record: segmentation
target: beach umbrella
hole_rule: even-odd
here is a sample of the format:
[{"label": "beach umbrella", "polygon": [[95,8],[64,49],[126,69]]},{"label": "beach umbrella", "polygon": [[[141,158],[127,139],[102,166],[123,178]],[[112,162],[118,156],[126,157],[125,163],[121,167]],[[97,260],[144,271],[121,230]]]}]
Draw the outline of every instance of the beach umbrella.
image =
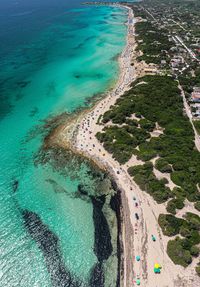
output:
[{"label": "beach umbrella", "polygon": [[136,260],[139,261],[140,261],[140,256],[136,256]]},{"label": "beach umbrella", "polygon": [[136,281],[136,285],[139,286],[140,286],[140,282],[141,284],[140,279],[137,279]]},{"label": "beach umbrella", "polygon": [[160,274],[161,270],[161,268],[162,268],[160,264],[156,263],[154,266],[154,273],[159,274]]},{"label": "beach umbrella", "polygon": [[156,274],[160,274],[161,270],[160,272],[160,268],[154,268],[154,273]]},{"label": "beach umbrella", "polygon": [[162,269],[161,268],[160,264],[156,263],[154,266],[154,268],[158,269]]}]

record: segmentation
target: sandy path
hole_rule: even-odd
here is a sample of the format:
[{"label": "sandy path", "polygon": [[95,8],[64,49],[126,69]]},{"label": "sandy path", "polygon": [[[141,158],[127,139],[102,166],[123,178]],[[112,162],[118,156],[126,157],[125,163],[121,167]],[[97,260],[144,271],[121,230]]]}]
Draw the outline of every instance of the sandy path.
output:
[{"label": "sandy path", "polygon": [[[97,132],[102,130],[103,126],[97,125],[97,121],[100,115],[106,112],[124,92],[129,89],[129,86],[136,76],[135,69],[130,63],[134,56],[136,46],[134,34],[134,18],[132,10],[127,7],[129,13],[127,45],[119,60],[121,71],[120,77],[115,89],[112,91],[87,114],[82,118],[74,130],[76,132],[76,136],[73,142],[73,148],[80,153],[95,161],[102,166],[109,170],[122,192],[122,200],[124,220],[123,233],[124,249],[124,287],[136,286],[134,281],[137,277],[141,279],[141,286],[150,287],[183,287],[195,287],[199,284],[194,280],[199,280],[194,274],[193,265],[185,269],[179,266],[175,266],[166,254],[166,246],[169,238],[163,236],[157,222],[158,215],[163,212],[166,213],[164,205],[159,205],[155,203],[149,195],[139,189],[127,172],[127,165],[121,166],[112,157],[102,146],[98,141],[95,136]],[[163,267],[160,275],[154,274],[153,269],[155,263],[158,263]],[[68,129],[67,127],[61,130],[64,141],[67,137]],[[151,236],[153,233],[157,238],[156,242],[152,242]],[[141,255],[141,261],[137,262],[134,257],[138,255]],[[138,164],[133,158],[131,164]],[[139,221],[135,217],[136,212],[139,216]],[[136,201],[139,207],[134,206]],[[132,200],[134,196],[137,200]]]}]

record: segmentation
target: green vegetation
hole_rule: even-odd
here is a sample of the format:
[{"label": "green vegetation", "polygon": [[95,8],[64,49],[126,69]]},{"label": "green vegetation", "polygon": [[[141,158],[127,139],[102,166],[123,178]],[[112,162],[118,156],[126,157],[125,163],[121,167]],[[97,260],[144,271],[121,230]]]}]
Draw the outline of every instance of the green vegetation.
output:
[{"label": "green vegetation", "polygon": [[[127,162],[134,153],[138,159],[144,160],[144,164],[128,168],[128,171],[140,188],[148,193],[159,203],[169,200],[167,206],[167,211],[172,214],[159,215],[159,223],[165,236],[171,236],[180,235],[184,238],[179,238],[169,241],[167,251],[174,263],[186,266],[191,262],[193,256],[197,256],[198,251],[196,245],[200,243],[200,218],[196,215],[191,213],[187,213],[184,219],[174,217],[177,210],[183,208],[185,199],[196,202],[194,207],[199,208],[200,194],[196,186],[200,183],[200,153],[195,149],[194,142],[194,136],[192,128],[187,118],[183,114],[183,104],[177,84],[171,77],[163,76],[146,76],[134,82],[131,89],[123,95],[109,111],[103,115],[102,122],[109,124],[102,132],[97,134],[98,139],[103,143],[105,148],[121,163]],[[178,186],[171,190],[166,186],[166,180],[161,180],[157,179],[153,171],[153,164],[149,161],[157,156],[160,158],[155,161],[155,168],[162,172],[166,172],[170,173],[171,179]],[[156,122],[163,128],[164,133],[156,138],[151,137],[150,133],[155,127]],[[133,114],[137,117],[137,120],[130,119]]]},{"label": "green vegetation", "polygon": [[[184,40],[188,45],[197,43],[196,37],[200,37],[200,27],[199,18],[200,8],[200,4],[199,0],[143,0],[142,6],[148,9],[154,16],[158,20],[158,24],[163,25],[170,31],[174,33],[179,34]],[[170,15],[170,17],[165,17],[166,15]],[[135,6],[138,4],[136,2]],[[175,22],[170,21],[174,20]],[[150,14],[145,13],[148,15]]]},{"label": "green vegetation", "polygon": [[195,76],[191,74],[187,69],[184,73],[185,74],[180,75],[179,78],[180,83],[183,88],[185,92],[190,94],[193,90],[193,87],[198,86],[200,86],[200,68],[197,68],[195,67],[193,72],[195,73]]},{"label": "green vegetation", "polygon": [[182,198],[184,200],[186,196],[186,192],[181,188],[177,187],[174,187],[172,191],[172,193],[173,193],[175,197]]},{"label": "green vegetation", "polygon": [[[127,162],[134,153],[137,158],[147,162],[157,156],[161,159],[156,161],[156,168],[162,172],[170,172],[171,179],[180,189],[175,191],[181,193],[189,200],[195,202],[200,200],[200,194],[196,186],[200,183],[200,153],[195,149],[194,142],[194,133],[187,117],[183,115],[183,105],[177,83],[172,77],[162,76],[146,76],[134,82],[131,89],[123,95],[109,111],[103,115],[102,121],[108,123],[109,121],[112,125],[105,128],[102,133],[97,134],[98,139],[103,143],[105,148],[121,163]],[[167,188],[151,174],[150,178],[145,177],[144,182],[149,182],[146,185],[136,178],[140,176],[133,175],[137,182],[140,182],[140,186],[154,197],[157,202],[162,202],[170,197],[177,197],[173,190],[172,196]],[[164,134],[156,138],[151,138],[149,133],[154,127],[156,122],[163,128]],[[134,114],[140,116],[137,121],[129,118]],[[173,204],[178,201],[172,201],[169,208],[173,210]],[[119,125],[126,124],[120,127],[115,125],[116,121]],[[148,187],[153,185],[153,189]],[[138,145],[139,149],[135,149]]]},{"label": "green vegetation", "polygon": [[174,198],[167,203],[167,208],[166,208],[169,213],[176,214],[176,209],[182,209],[184,206],[184,198],[180,197],[178,198]]},{"label": "green vegetation", "polygon": [[134,177],[135,182],[140,186],[140,188],[144,190],[154,197],[154,199],[159,203],[165,202],[172,194],[169,188],[165,186],[165,180],[158,180],[154,174],[153,171],[153,167],[152,163],[148,162],[143,165],[133,166],[135,167],[130,167],[128,170],[129,174]]},{"label": "green vegetation", "polygon": [[138,145],[146,141],[146,139],[150,137],[150,135],[143,129],[139,129],[131,125],[126,125],[122,127],[114,126],[112,126],[108,128],[107,127],[103,129],[104,133],[97,133],[97,137],[99,141],[104,143],[104,146],[106,150],[113,154],[113,157],[117,160],[122,164],[128,161],[131,157],[134,152],[134,148]]},{"label": "green vegetation", "polygon": [[200,136],[200,120],[196,121],[193,122],[198,133]]},{"label": "green vegetation", "polygon": [[171,240],[168,242],[167,251],[168,254],[171,259],[175,264],[182,265],[183,267],[187,267],[192,261],[192,257],[189,250],[186,250],[184,247],[184,240],[178,237],[174,240]]},{"label": "green vegetation", "polygon": [[169,256],[175,264],[179,264],[185,267],[192,262],[192,256],[197,257],[199,254],[199,249],[196,245],[200,244],[200,233],[199,235],[200,227],[200,218],[198,215],[191,213],[186,213],[185,219],[177,218],[175,216],[168,214],[161,214],[158,220],[159,224],[162,229],[164,235],[168,236],[172,236],[180,234],[184,238],[180,240],[180,237],[176,237],[176,239],[168,242],[167,251]]},{"label": "green vegetation", "polygon": [[167,213],[168,212],[175,215],[176,213],[176,207],[174,202],[172,201],[174,200],[170,200],[167,204],[166,211],[167,209]]},{"label": "green vegetation", "polygon": [[[189,213],[186,213],[185,219],[180,218],[176,218],[174,215],[168,214],[160,214],[159,217],[158,222],[161,228],[162,228],[163,234],[167,236],[171,236],[178,235],[179,233],[183,236],[187,236],[184,234],[188,234],[188,236],[192,236],[191,242],[193,242],[193,244],[199,244],[200,242],[200,234],[195,231],[200,231],[200,218],[198,215],[191,213],[187,212]],[[186,229],[190,232],[188,233],[187,231],[186,233]]]},{"label": "green vegetation", "polygon": [[[172,88],[166,83],[164,78],[160,78],[162,83],[158,83],[154,77],[149,78],[145,77],[140,80],[146,83],[138,86],[134,85],[128,96],[134,109],[131,111],[141,119],[137,121],[137,128],[145,129],[145,125],[140,124],[140,121],[148,121],[153,124],[157,123],[164,129],[164,134],[157,138],[151,138],[141,144],[133,151],[137,158],[146,162],[142,165],[128,168],[130,174],[141,188],[153,196],[158,203],[164,201],[164,197],[161,198],[156,196],[156,191],[161,192],[162,197],[166,192],[167,210],[170,214],[161,214],[159,218],[159,223],[165,235],[170,236],[177,236],[176,239],[168,242],[167,251],[170,257],[175,264],[179,264],[185,267],[189,265],[192,261],[192,257],[197,257],[199,254],[199,249],[197,245],[200,243],[200,218],[195,214],[187,213],[184,218],[177,218],[174,216],[178,209],[183,208],[185,199],[194,202],[194,207],[200,212],[200,167],[198,167],[200,160],[200,155],[195,148],[192,128],[187,118],[183,116],[183,108],[182,99],[179,98],[180,92],[175,90],[177,87],[176,82],[171,79]],[[138,49],[144,53],[136,59],[139,61],[143,60],[147,63],[154,63],[158,65],[164,60],[158,68],[168,68],[169,61],[175,56],[179,55],[183,57],[185,63],[180,64],[177,70],[172,72],[178,77],[179,81],[185,92],[187,100],[190,101],[191,92],[195,86],[200,86],[200,69],[198,63],[191,59],[189,55],[185,55],[181,48],[172,41],[172,35],[176,35],[180,36],[184,43],[193,50],[197,57],[200,57],[199,43],[200,31],[199,13],[200,9],[200,1],[196,0],[145,0],[141,3],[137,3],[133,4],[134,13],[147,21],[136,23],[136,29],[138,44]],[[177,186],[172,191],[165,191],[166,186],[160,186],[159,180],[155,178],[153,171],[153,166],[149,161],[155,157],[159,157],[155,162],[154,167],[162,173],[168,173],[172,180]],[[194,125],[200,135],[200,121],[195,120]],[[200,277],[200,261],[196,268],[196,272]],[[186,62],[189,66],[181,71]],[[151,132],[153,127],[149,127],[146,131]],[[153,180],[153,188],[150,187]],[[171,15],[167,19],[166,15]],[[151,85],[152,78],[154,83]]]},{"label": "green vegetation", "polygon": [[172,172],[172,168],[171,167],[165,159],[161,158],[159,159],[157,159],[155,164],[156,170],[157,168],[160,172],[165,173],[170,173]]},{"label": "green vegetation", "polygon": [[139,122],[140,127],[143,129],[148,130],[146,131],[151,132],[153,131],[155,127],[155,123],[146,119],[141,119]]},{"label": "green vegetation", "polygon": [[176,235],[180,233],[180,229],[182,226],[186,228],[188,227],[187,223],[184,219],[176,218],[175,216],[168,214],[160,214],[159,217],[158,222],[160,226],[162,229],[164,235],[168,236],[172,236]]},{"label": "green vegetation", "polygon": [[147,63],[151,63],[160,64],[162,59],[163,60],[169,61],[168,57],[166,56],[166,52],[167,50],[168,52],[171,47],[171,43],[169,42],[166,30],[162,29],[157,30],[157,27],[154,27],[150,21],[145,21],[147,22],[139,22],[135,24],[135,28],[136,32],[138,35],[136,38],[138,42],[138,45],[137,50],[143,51],[143,55],[139,57],[138,58],[139,61],[143,60]]},{"label": "green vegetation", "polygon": [[191,255],[195,257],[198,257],[199,255],[199,250],[198,246],[192,246],[190,250]]}]

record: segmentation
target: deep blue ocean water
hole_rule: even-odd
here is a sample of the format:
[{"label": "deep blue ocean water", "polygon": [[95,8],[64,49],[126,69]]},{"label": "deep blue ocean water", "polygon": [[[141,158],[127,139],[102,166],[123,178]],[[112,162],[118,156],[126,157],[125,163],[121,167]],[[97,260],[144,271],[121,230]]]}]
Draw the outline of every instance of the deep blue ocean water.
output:
[{"label": "deep blue ocean water", "polygon": [[[125,44],[127,12],[121,9],[108,7],[83,7],[80,0],[43,0],[0,0],[0,128],[1,132],[0,147],[0,287],[65,286],[116,286],[117,274],[117,225],[116,214],[110,207],[110,196],[99,197],[103,194],[113,193],[108,177],[93,169],[88,163],[54,150],[51,155],[43,155],[47,161],[38,156],[43,141],[44,131],[44,121],[65,112],[75,112],[78,108],[88,106],[88,99],[112,87],[117,79],[119,70],[116,58],[123,49]],[[97,224],[101,224],[100,232],[96,229]]]}]

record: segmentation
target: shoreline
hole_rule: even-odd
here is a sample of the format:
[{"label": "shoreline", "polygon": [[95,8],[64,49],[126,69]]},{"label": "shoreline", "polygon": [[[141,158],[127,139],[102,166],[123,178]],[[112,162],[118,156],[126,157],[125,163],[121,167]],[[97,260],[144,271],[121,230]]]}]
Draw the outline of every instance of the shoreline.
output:
[{"label": "shoreline", "polygon": [[[91,153],[86,143],[85,148],[80,143],[84,140],[80,132],[85,124],[92,119],[95,125],[100,115],[109,109],[109,107],[115,103],[117,99],[123,95],[125,91],[129,90],[131,84],[136,78],[135,68],[131,64],[133,58],[135,53],[136,44],[134,31],[134,15],[132,9],[129,7],[124,5],[116,6],[128,10],[127,25],[126,45],[118,59],[120,72],[118,80],[115,86],[111,91],[106,93],[106,96],[102,99],[92,108],[90,112],[86,114],[79,124],[75,137],[73,139],[73,149],[77,152],[90,159],[101,168],[108,172],[115,183],[118,190],[119,190],[121,203],[120,212],[120,222],[117,223],[121,226],[120,227],[118,238],[121,248],[120,261],[120,285],[125,287],[132,286],[134,275],[134,269],[133,260],[129,260],[130,256],[134,258],[133,249],[134,251],[133,239],[130,233],[131,224],[129,207],[124,190],[119,184],[118,179],[112,168],[108,163],[97,156],[97,154]],[[89,136],[88,141],[92,137]],[[93,115],[97,112],[97,115]],[[92,123],[90,128],[92,129]],[[96,131],[94,135],[95,138]]]},{"label": "shoreline", "polygon": [[[132,50],[130,60],[131,60],[137,45],[134,38],[134,30],[134,24],[130,25],[129,20],[134,18],[133,12],[130,19],[130,13],[128,16],[128,23],[126,24],[128,28],[132,25],[133,30],[127,32],[126,41],[126,45],[122,52],[118,57],[119,69],[119,76],[117,81],[113,88],[111,88],[101,95],[103,96],[98,95],[97,98],[94,98],[92,107],[87,108],[83,108],[74,113],[67,116],[67,120],[64,120],[64,123],[60,124],[50,132],[47,136],[45,140],[45,146],[49,146],[56,145],[64,147],[62,148],[67,148],[76,153],[85,157],[89,158],[90,154],[78,147],[77,140],[77,135],[81,125],[81,122],[92,112],[105,100],[109,101],[109,104],[112,105],[117,99],[121,97],[125,91],[129,90],[131,83],[137,78],[135,68],[131,65],[129,60],[127,63],[131,71],[131,76],[128,81],[124,79],[126,68],[122,63],[126,52]],[[114,7],[126,9],[130,12],[132,9],[126,5],[111,5]],[[100,168],[105,169],[105,166],[100,163],[99,160],[92,157],[91,160],[95,162]],[[105,110],[109,110],[108,106]],[[101,114],[103,111],[101,109]],[[112,102],[110,101],[112,98]]]},{"label": "shoreline", "polygon": [[[131,217],[127,198],[126,197],[125,192],[118,182],[118,179],[111,166],[105,162],[102,162],[102,159],[90,153],[86,144],[85,149],[81,146],[82,138],[79,138],[81,126],[94,111],[99,111],[99,116],[105,112],[101,106],[103,101],[104,103],[105,110],[109,110],[109,107],[129,89],[132,82],[137,79],[135,68],[131,64],[133,58],[134,58],[136,46],[134,24],[134,15],[132,9],[129,7],[124,5],[116,6],[128,10],[127,28],[126,45],[119,58],[118,59],[120,72],[119,74],[119,78],[114,88],[110,91],[106,92],[104,97],[93,106],[88,112],[81,114],[78,118],[77,125],[73,126],[74,131],[71,135],[72,144],[69,144],[71,150],[87,158],[109,174],[115,183],[116,187],[119,191],[121,204],[119,217],[118,220],[118,229],[120,225],[120,230],[118,230],[118,239],[120,243],[120,274],[118,274],[120,279],[120,285],[125,287],[132,286],[132,282],[134,277],[134,269],[133,260],[130,261],[129,256],[134,257],[134,240],[130,233],[131,225]],[[92,118],[96,125],[96,117],[92,117]],[[66,134],[66,128],[62,131]]]},{"label": "shoreline", "polygon": [[[137,79],[135,68],[138,62],[134,61],[137,44],[135,40],[134,19],[133,10],[129,7],[124,5],[116,6],[129,10],[128,21],[127,43],[121,55],[118,60],[120,68],[119,80],[113,90],[107,92],[103,98],[95,103],[93,107],[83,111],[77,115],[72,117],[71,122],[58,127],[50,136],[50,144],[55,144],[71,150],[74,153],[86,158],[108,173],[116,184],[121,196],[121,211],[120,215],[121,219],[121,234],[122,246],[121,263],[120,286],[126,287],[133,286],[135,278],[141,278],[141,286],[148,287],[153,287],[157,286],[164,287],[190,287],[197,286],[195,282],[194,274],[190,265],[187,269],[173,263],[166,253],[166,249],[168,238],[163,235],[158,225],[157,218],[160,213],[166,213],[164,206],[156,204],[153,199],[139,188],[127,172],[128,164],[120,166],[118,162],[112,158],[112,155],[108,153],[98,141],[95,135],[97,132],[102,131],[103,125],[98,125],[97,123],[99,116],[109,110],[110,106],[129,89],[132,82]],[[153,267],[156,261],[163,267],[160,276],[153,274]],[[133,197],[136,197],[139,204],[137,211],[134,205]],[[155,235],[157,239],[156,243],[151,243],[151,234]],[[136,210],[140,217],[140,221],[136,221],[134,215]],[[131,160],[133,165],[138,165],[137,159],[133,157]],[[141,255],[141,263],[136,262],[135,257]]]},{"label": "shoreline", "polygon": [[[126,44],[122,52],[118,58],[119,68],[119,77],[114,87],[103,94],[101,98],[97,98],[92,107],[83,109],[72,115],[67,116],[63,123],[60,124],[49,133],[45,138],[43,146],[44,150],[50,147],[62,147],[81,157],[86,158],[93,164],[105,172],[108,173],[115,186],[115,190],[117,190],[117,197],[120,201],[121,205],[116,212],[118,229],[118,239],[117,237],[118,245],[118,280],[119,286],[128,287],[134,275],[133,272],[133,261],[128,262],[126,254],[131,254],[134,258],[133,250],[132,237],[128,235],[131,224],[130,217],[130,213],[126,197],[124,191],[120,186],[117,178],[111,167],[104,162],[102,162],[100,158],[94,156],[87,152],[87,146],[86,150],[80,149],[78,136],[81,128],[81,124],[88,116],[91,113],[99,107],[103,101],[108,101],[109,105],[107,109],[126,91],[130,89],[130,85],[136,78],[136,74],[134,66],[131,65],[135,52],[136,44],[134,32],[134,20],[135,20],[132,9],[130,7],[123,5],[117,5],[117,7],[128,11],[127,19],[126,23],[127,27]],[[100,108],[102,114],[104,112]]]}]

